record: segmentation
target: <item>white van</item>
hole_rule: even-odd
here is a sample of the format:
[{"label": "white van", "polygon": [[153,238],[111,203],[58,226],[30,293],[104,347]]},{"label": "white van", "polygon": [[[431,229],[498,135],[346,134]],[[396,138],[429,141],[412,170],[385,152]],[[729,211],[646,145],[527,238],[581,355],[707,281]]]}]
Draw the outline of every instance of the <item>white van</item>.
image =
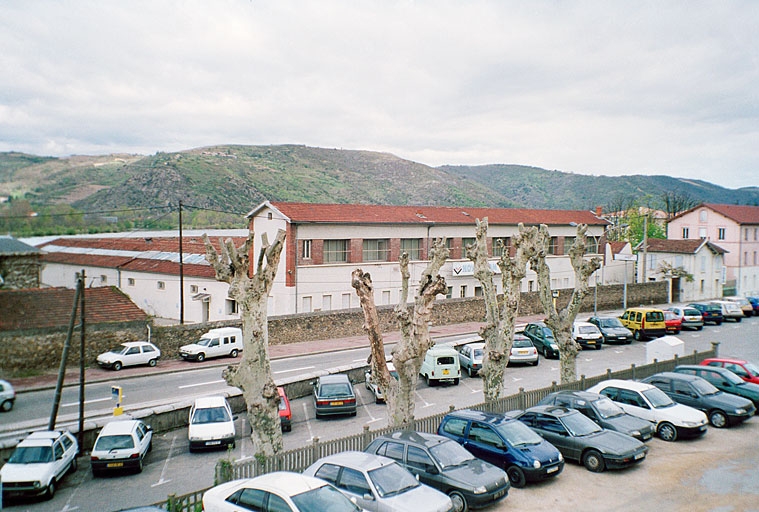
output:
[{"label": "white van", "polygon": [[235,358],[243,348],[243,340],[241,328],[224,327],[210,330],[201,336],[200,340],[194,343],[180,347],[180,356],[186,360],[195,360],[201,362],[208,358],[226,356]]},{"label": "white van", "polygon": [[437,384],[441,381],[451,381],[454,385],[458,385],[461,376],[459,355],[455,348],[449,345],[435,345],[426,352],[424,360],[420,369],[420,374],[425,380],[429,386],[433,386]]}]

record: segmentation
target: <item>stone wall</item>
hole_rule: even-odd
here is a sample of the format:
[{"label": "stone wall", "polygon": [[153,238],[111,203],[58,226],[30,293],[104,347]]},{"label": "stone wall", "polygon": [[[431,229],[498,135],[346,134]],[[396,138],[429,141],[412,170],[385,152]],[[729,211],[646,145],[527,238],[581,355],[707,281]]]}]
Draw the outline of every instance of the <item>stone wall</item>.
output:
[{"label": "stone wall", "polygon": [[4,256],[0,257],[0,276],[2,276],[4,281],[2,289],[11,290],[37,288],[40,286],[40,273],[41,267],[40,256],[37,254],[26,256]]},{"label": "stone wall", "polygon": [[[359,309],[271,317],[269,321],[270,345],[363,335],[363,312]],[[57,369],[66,335],[64,330],[60,332],[32,332],[0,333],[0,376],[7,377]],[[145,323],[87,326],[85,357],[88,365],[95,365],[97,355],[124,341],[147,339]],[[162,351],[164,359],[178,357],[179,347],[194,341],[211,328],[227,326],[239,326],[239,320],[201,324],[166,326],[153,326],[151,339]],[[433,308],[432,323],[437,325],[484,321],[484,301],[480,297],[437,301]],[[623,285],[599,286],[596,297],[593,291],[585,298],[579,318],[584,319],[592,313],[595,299],[598,311],[621,309],[623,302]],[[667,281],[628,285],[628,306],[645,304],[664,304],[667,299]],[[542,313],[537,292],[522,293],[519,315],[534,315]],[[383,332],[398,331],[393,306],[380,306],[378,311]],[[80,332],[74,331],[69,357],[69,366],[78,366]],[[572,295],[571,289],[558,291],[557,306],[563,307]]]}]

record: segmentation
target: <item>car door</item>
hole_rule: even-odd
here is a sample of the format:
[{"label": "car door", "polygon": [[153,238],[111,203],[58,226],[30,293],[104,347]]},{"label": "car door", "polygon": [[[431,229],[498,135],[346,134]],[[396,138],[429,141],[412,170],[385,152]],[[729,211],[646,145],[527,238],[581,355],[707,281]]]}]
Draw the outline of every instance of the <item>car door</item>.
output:
[{"label": "car door", "polygon": [[670,397],[677,402],[703,411],[704,407],[700,395],[690,383],[673,379]]},{"label": "car door", "polygon": [[463,445],[466,449],[476,457],[502,468],[504,467],[504,459],[507,455],[506,446],[498,434],[487,424],[475,421],[472,421],[466,434]]},{"label": "car door", "polygon": [[576,441],[570,434],[558,418],[549,415],[541,414],[536,414],[533,423],[533,429],[562,452],[565,458],[569,458],[575,460],[579,460],[580,454]]},{"label": "car door", "polygon": [[434,488],[440,489],[442,483],[440,474],[435,463],[430,455],[423,449],[416,446],[408,445],[407,448],[405,467],[413,474],[418,477],[421,482]]},{"label": "car door", "polygon": [[611,387],[603,389],[600,393],[608,397],[619,405],[626,412],[634,416],[650,421],[654,423],[658,423],[655,412],[651,408],[648,403],[637,391],[630,390]]},{"label": "car door", "polygon": [[133,346],[128,348],[123,356],[123,360],[122,365],[125,366],[137,365],[142,363],[142,357],[141,350],[139,346]]},{"label": "car door", "polygon": [[66,456],[66,451],[61,438],[60,438],[54,442],[53,446],[54,468],[55,479],[60,480],[65,474],[69,467],[69,460]]},{"label": "car door", "polygon": [[223,354],[223,349],[220,345],[220,341],[218,337],[211,340],[208,346],[208,356],[215,357],[219,356]]}]

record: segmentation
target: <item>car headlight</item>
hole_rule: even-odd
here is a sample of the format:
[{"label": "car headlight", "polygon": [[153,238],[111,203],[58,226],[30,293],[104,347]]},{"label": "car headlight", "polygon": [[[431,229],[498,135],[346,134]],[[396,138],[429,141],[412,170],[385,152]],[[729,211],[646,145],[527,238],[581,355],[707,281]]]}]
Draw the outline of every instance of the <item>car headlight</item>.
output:
[{"label": "car headlight", "polygon": [[735,410],[735,414],[739,415],[746,414],[747,410],[743,408],[740,408]]},{"label": "car headlight", "polygon": [[551,347],[554,350],[558,350],[559,348],[557,344],[553,343],[552,342]]},{"label": "car headlight", "polygon": [[693,427],[701,425],[703,423],[700,421],[684,421],[683,424],[688,427]]},{"label": "car headlight", "polygon": [[562,454],[560,452],[559,454],[559,461],[563,461],[564,459]]},{"label": "car headlight", "polygon": [[635,437],[639,437],[641,436],[641,432],[637,430],[636,430],[629,432],[629,435]]},{"label": "car headlight", "polygon": [[538,460],[534,460],[533,465],[534,469],[539,469],[541,466],[541,462]]},{"label": "car headlight", "polygon": [[42,487],[42,486],[40,481],[34,481],[33,483],[33,487],[36,489],[38,489]]},{"label": "car headlight", "polygon": [[476,488],[473,490],[474,494],[482,494],[487,492],[487,490],[485,486],[480,486]]}]

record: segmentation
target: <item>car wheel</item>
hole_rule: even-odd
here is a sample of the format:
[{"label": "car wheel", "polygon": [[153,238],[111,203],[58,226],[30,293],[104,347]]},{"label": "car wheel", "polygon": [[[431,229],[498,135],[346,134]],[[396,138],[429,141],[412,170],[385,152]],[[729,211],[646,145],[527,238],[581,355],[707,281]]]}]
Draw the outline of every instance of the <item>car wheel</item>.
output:
[{"label": "car wheel", "polygon": [[238,351],[237,349],[233,349],[230,354],[230,355],[232,358],[236,358],[238,355]]},{"label": "car wheel", "polygon": [[197,356],[197,361],[199,362],[203,362],[205,359],[205,354],[201,352]]},{"label": "car wheel", "polygon": [[703,326],[697,326],[696,330],[701,331],[703,328]]},{"label": "car wheel", "polygon": [[151,440],[150,439],[148,447],[147,452],[151,452],[153,447],[152,441],[152,437]]},{"label": "car wheel", "polygon": [[663,422],[658,426],[657,432],[660,438],[665,441],[672,442],[676,441],[677,437],[677,431],[673,424],[667,422]]},{"label": "car wheel", "polygon": [[526,477],[523,471],[519,467],[515,466],[509,466],[506,471],[510,481],[512,487],[519,488],[523,488],[526,484]]},{"label": "car wheel", "polygon": [[471,378],[472,376],[472,369],[471,367],[467,367],[467,372],[469,377]]},{"label": "car wheel", "polygon": [[93,468],[92,471],[93,478],[98,478],[102,476],[102,472]]},{"label": "car wheel", "polygon": [[157,359],[154,358],[154,359],[149,360],[148,365],[148,366],[153,367],[155,367],[157,364]]},{"label": "car wheel", "polygon": [[350,414],[350,416],[355,417],[357,415],[357,411],[352,411]]},{"label": "car wheel", "polygon": [[742,318],[739,318],[739,317],[735,319],[736,321],[736,323],[740,323],[742,320]]},{"label": "car wheel", "polygon": [[423,376],[424,377],[425,383],[429,386],[431,386],[428,373]]},{"label": "car wheel", "polygon": [[69,467],[69,473],[73,473],[77,471],[78,467],[78,462],[76,456],[75,456],[72,461]]},{"label": "car wheel", "polygon": [[122,363],[118,361],[117,361],[113,363],[112,367],[114,371],[120,371],[122,368]]},{"label": "car wheel", "polygon": [[723,321],[717,321],[719,322],[715,322],[715,323],[717,326],[721,326],[722,322]]},{"label": "car wheel", "polygon": [[540,358],[539,355],[533,363],[533,366],[538,366],[539,364]]},{"label": "car wheel", "polygon": [[54,497],[56,489],[55,486],[55,479],[53,478],[48,485],[45,491],[44,496],[45,499],[48,500],[52,499]]},{"label": "car wheel", "polygon": [[0,409],[4,412],[8,412],[12,410],[13,406],[13,401],[9,400],[7,400],[0,404]]},{"label": "car wheel", "polygon": [[680,330],[676,330],[674,333],[674,335],[679,335],[681,331]]},{"label": "car wheel", "polygon": [[604,471],[605,467],[604,461],[601,453],[596,450],[590,450],[584,454],[583,459],[583,464],[589,471],[599,473]]},{"label": "car wheel", "polygon": [[141,458],[139,458],[138,464],[136,468],[136,473],[141,473],[143,470],[143,459]]},{"label": "car wheel", "polygon": [[453,380],[453,384],[456,385],[460,384],[459,383],[459,378],[454,378]]},{"label": "car wheel", "polygon": [[633,338],[637,341],[642,341],[642,337],[640,332],[639,330],[635,330],[633,333]]},{"label": "car wheel", "polygon": [[452,511],[457,512],[467,512],[468,508],[467,503],[465,499],[461,493],[457,491],[454,491],[449,494],[449,496],[453,504]]},{"label": "car wheel", "polygon": [[719,410],[709,412],[709,421],[711,425],[717,428],[723,428],[728,426],[728,420],[726,415],[723,411]]},{"label": "car wheel", "polygon": [[600,350],[602,349],[602,345],[601,344],[597,344],[595,348],[597,349],[595,350]]}]

